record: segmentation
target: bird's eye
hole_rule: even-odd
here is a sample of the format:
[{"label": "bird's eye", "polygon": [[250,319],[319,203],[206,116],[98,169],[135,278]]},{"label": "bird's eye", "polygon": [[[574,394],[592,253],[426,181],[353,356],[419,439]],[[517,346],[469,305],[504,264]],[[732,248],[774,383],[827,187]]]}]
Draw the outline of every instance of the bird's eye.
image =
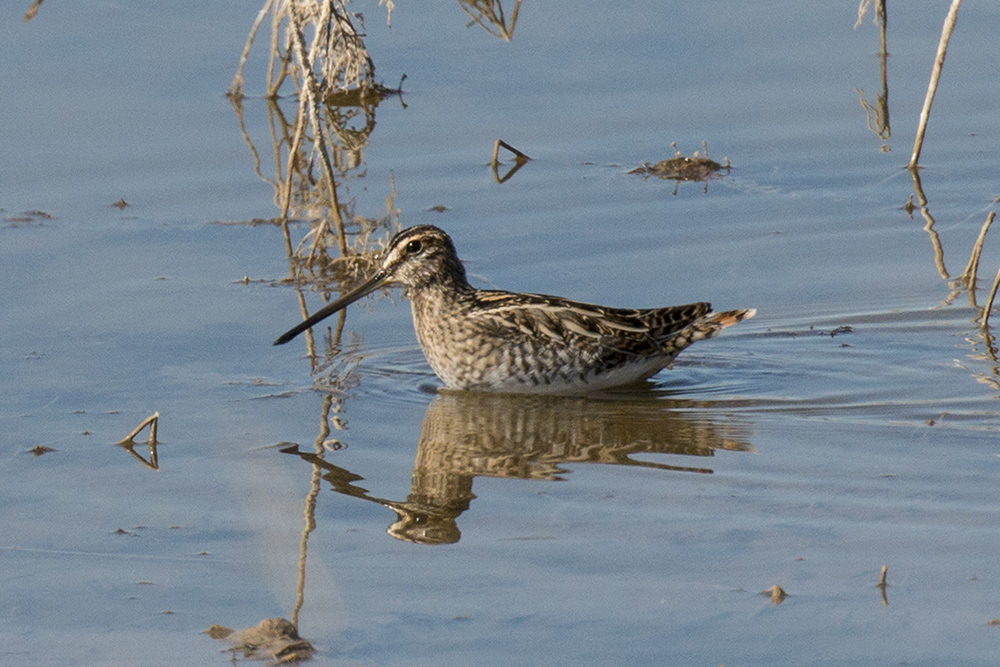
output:
[{"label": "bird's eye", "polygon": [[408,242],[405,248],[408,254],[415,254],[420,252],[422,248],[422,242],[419,240],[413,240]]}]

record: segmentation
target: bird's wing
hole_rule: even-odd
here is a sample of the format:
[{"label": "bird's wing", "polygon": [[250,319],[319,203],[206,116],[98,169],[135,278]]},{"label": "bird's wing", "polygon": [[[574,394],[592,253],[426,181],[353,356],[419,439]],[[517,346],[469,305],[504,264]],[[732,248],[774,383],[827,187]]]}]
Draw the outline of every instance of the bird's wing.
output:
[{"label": "bird's wing", "polygon": [[544,295],[515,293],[496,291],[481,291],[478,295],[478,306],[470,316],[503,328],[514,328],[528,336],[544,336],[554,340],[565,341],[575,336],[591,339],[597,344],[629,350],[634,347],[644,348],[658,345],[710,310],[709,304],[701,303],[658,309],[629,309],[611,308]]}]

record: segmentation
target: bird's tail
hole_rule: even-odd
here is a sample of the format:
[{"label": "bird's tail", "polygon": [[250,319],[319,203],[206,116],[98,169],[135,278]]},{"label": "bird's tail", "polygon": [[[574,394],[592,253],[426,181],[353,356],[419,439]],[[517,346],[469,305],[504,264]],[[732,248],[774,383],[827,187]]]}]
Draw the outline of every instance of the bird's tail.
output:
[{"label": "bird's tail", "polygon": [[694,324],[704,326],[711,331],[704,337],[710,337],[720,330],[738,323],[746,319],[753,318],[756,314],[756,309],[741,309],[715,313],[711,313]]},{"label": "bird's tail", "polygon": [[696,342],[713,337],[723,329],[750,318],[756,314],[756,309],[741,309],[715,313],[710,313],[701,317],[683,329],[668,341],[674,355]]}]

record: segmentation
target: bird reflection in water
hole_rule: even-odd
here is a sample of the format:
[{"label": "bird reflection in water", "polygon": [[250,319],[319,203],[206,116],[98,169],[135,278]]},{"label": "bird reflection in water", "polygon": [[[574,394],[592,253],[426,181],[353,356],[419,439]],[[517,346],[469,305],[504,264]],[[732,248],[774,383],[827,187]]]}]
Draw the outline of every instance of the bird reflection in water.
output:
[{"label": "bird reflection in water", "polygon": [[670,471],[711,474],[711,468],[676,465],[632,458],[635,454],[661,454],[709,457],[717,450],[752,451],[745,439],[747,428],[737,423],[715,423],[712,418],[691,411],[712,406],[692,401],[672,401],[657,397],[614,397],[528,396],[461,392],[441,392],[430,405],[424,418],[414,466],[410,492],[404,502],[375,497],[358,484],[362,477],[294,446],[283,449],[324,470],[323,476],[336,492],[384,505],[398,516],[386,531],[396,539],[423,544],[447,544],[459,541],[461,534],[456,521],[475,497],[472,488],[475,476],[546,480],[559,480],[572,471],[560,466],[573,463],[594,463],[640,467]]}]

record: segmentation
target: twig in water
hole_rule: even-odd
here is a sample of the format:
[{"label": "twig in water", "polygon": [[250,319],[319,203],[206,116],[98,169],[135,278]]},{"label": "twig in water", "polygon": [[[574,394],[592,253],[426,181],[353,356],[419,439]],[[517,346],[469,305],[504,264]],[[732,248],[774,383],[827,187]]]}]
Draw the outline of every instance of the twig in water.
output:
[{"label": "twig in water", "polygon": [[931,107],[943,66],[948,44],[957,19],[957,14],[962,0],[953,0],[945,20],[927,92],[921,113],[911,159],[908,166],[910,170],[916,169],[920,154]]},{"label": "twig in water", "polygon": [[[498,139],[495,143],[494,147],[493,156],[490,164],[495,180],[498,184],[502,184],[511,178],[517,171],[531,160],[530,157],[503,141]],[[514,164],[506,174],[501,177],[498,170],[500,163],[498,155],[500,147],[502,147],[514,154]]]},{"label": "twig in water", "polygon": [[495,143],[491,165],[495,167],[500,164],[498,157],[499,149],[502,147],[514,154],[515,158],[515,162],[519,164],[531,160],[531,158],[502,140],[498,139]]},{"label": "twig in water", "polygon": [[130,444],[134,444],[134,437],[148,425],[149,427],[149,437],[148,441],[150,445],[157,444],[156,432],[159,413],[155,412],[154,414],[147,418],[141,423],[125,438],[117,444],[121,445]]},{"label": "twig in water", "polygon": [[[157,446],[157,441],[156,436],[159,413],[155,412],[154,414],[147,418],[141,423],[125,438],[116,444],[122,447],[147,467],[158,471]],[[144,458],[134,450],[135,443],[134,440],[135,436],[143,430],[148,424],[149,432],[148,445],[150,454],[148,459]]]},{"label": "twig in water", "polygon": [[886,591],[888,586],[887,579],[887,571],[888,567],[886,563],[882,567],[879,581],[875,586],[880,589],[883,606],[888,606],[889,603],[887,598]]},{"label": "twig in water", "polygon": [[768,596],[773,604],[779,605],[789,596],[779,585],[775,585],[761,592],[760,594]]}]

